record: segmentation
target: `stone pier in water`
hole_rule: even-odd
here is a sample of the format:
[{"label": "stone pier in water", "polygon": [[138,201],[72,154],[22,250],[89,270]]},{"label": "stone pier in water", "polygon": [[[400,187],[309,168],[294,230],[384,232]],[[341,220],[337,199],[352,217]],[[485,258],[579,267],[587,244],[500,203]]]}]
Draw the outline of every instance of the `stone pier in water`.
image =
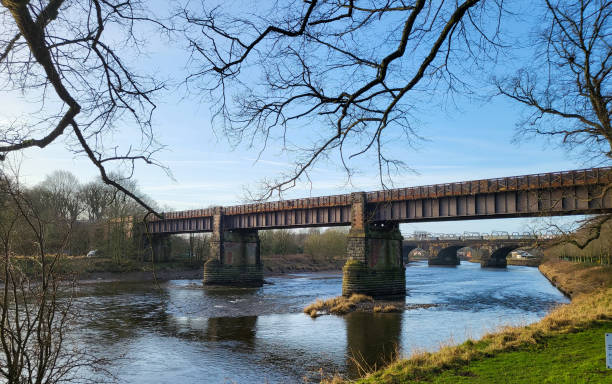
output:
[{"label": "stone pier in water", "polygon": [[390,222],[373,223],[366,208],[365,193],[352,193],[351,198],[351,228],[348,235],[347,252],[347,261],[343,269],[342,295],[349,296],[354,293],[359,293],[374,296],[396,296],[405,295],[405,269],[402,256],[402,236],[399,230],[399,224]]},{"label": "stone pier in water", "polygon": [[227,231],[223,229],[223,212],[221,208],[217,208],[213,217],[213,230],[210,245],[210,259],[204,264],[203,283],[207,285],[221,285],[245,287],[255,287],[263,285],[263,270],[260,255],[260,242],[257,230],[242,229]]}]

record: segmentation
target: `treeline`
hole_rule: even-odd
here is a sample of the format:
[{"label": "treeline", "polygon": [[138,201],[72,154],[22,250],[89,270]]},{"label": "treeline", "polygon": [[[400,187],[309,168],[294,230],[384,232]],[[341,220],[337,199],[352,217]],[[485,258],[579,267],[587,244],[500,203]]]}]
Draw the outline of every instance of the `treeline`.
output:
[{"label": "treeline", "polygon": [[309,256],[314,260],[331,260],[345,257],[347,240],[347,231],[343,229],[329,229],[322,231],[319,229],[311,229],[306,232],[300,232],[281,229],[280,230],[262,231],[259,232],[261,254],[263,258],[279,255],[304,254]]},{"label": "treeline", "polygon": [[[144,238],[137,232],[139,222],[146,213],[143,208],[126,195],[97,179],[83,184],[72,172],[60,170],[48,175],[42,182],[32,187],[19,186],[19,192],[31,210],[44,224],[43,230],[46,252],[54,254],[85,255],[94,249],[97,256],[110,258],[118,263],[127,260],[147,261],[146,245],[137,240]],[[347,233],[344,229],[316,229],[306,231],[270,230],[259,232],[262,257],[304,254],[314,260],[331,260],[345,257]],[[171,236],[171,252],[168,260],[178,260],[200,261],[209,258],[209,236],[205,234]],[[39,250],[32,231],[27,229],[27,220],[19,220],[15,229],[19,236],[13,236],[11,249],[16,254],[26,256],[35,255]],[[155,207],[155,202],[139,191],[135,181],[126,178],[122,185]],[[16,200],[9,198],[6,191],[18,187],[5,185],[2,201],[4,213],[9,213]],[[9,219],[1,215],[0,224],[5,225]]]},{"label": "treeline", "polygon": [[[276,256],[298,255],[302,254],[307,256],[313,261],[321,260],[326,261],[344,258],[346,253],[347,231],[339,229],[329,229],[325,230],[311,229],[306,232],[302,231],[294,231],[283,229],[277,230],[263,230],[258,233],[260,240],[260,251],[262,258],[272,258]],[[210,234],[191,234],[189,235],[177,235],[171,237],[171,250],[169,260],[180,260],[192,262],[207,260],[210,256],[209,248],[210,244]]]},{"label": "treeline", "polygon": [[[75,175],[67,171],[55,171],[34,187],[26,187],[8,179],[3,179],[2,198],[3,209],[7,214],[0,218],[1,225],[7,226],[13,218],[8,213],[17,209],[15,205],[20,201],[31,215],[35,215],[39,220],[42,234],[47,253],[55,254],[82,255],[92,250],[96,250],[118,260],[130,254],[135,254],[134,245],[130,238],[131,225],[127,224],[131,217],[144,216],[143,208],[126,195],[105,184],[100,179],[83,184],[79,182]],[[31,225],[25,216],[16,221],[14,231],[19,235],[12,238],[11,250],[16,254],[27,256],[37,254],[39,246],[32,231],[27,229]],[[126,188],[147,200],[151,204],[155,204],[137,189],[135,181],[126,179],[121,182]],[[19,200],[11,198],[10,194],[18,190]],[[123,180],[115,175],[115,180]]]},{"label": "treeline", "polygon": [[[612,221],[607,220],[599,224],[594,228],[592,223],[588,223],[576,231],[571,237],[569,242],[565,242],[554,246],[546,250],[547,255],[563,260],[593,264],[606,265],[612,265]],[[587,243],[588,239],[594,236],[595,231],[599,232],[595,239]],[[570,241],[572,240],[581,245],[587,244],[582,249]],[[597,223],[597,219],[593,220]]]}]

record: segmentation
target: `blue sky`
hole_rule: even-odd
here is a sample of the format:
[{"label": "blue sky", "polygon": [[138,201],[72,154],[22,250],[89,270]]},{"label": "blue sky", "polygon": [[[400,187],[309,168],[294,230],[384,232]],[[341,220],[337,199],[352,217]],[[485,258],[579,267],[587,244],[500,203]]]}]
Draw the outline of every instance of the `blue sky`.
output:
[{"label": "blue sky", "polygon": [[[514,127],[517,117],[516,106],[502,99],[496,99],[490,103],[463,104],[461,110],[432,112],[422,120],[421,132],[427,132],[428,140],[421,142],[415,150],[400,142],[387,144],[418,173],[405,172],[394,177],[395,187],[402,187],[573,169],[588,166],[582,160],[554,144],[538,138],[519,143],[513,143]],[[256,161],[259,150],[240,147],[233,149],[224,138],[215,136],[211,128],[208,113],[203,107],[184,100],[181,105],[164,105],[159,108],[156,129],[159,141],[168,147],[156,157],[172,171],[173,180],[159,168],[148,166],[139,166],[135,175],[142,190],[163,206],[179,209],[238,204],[244,201],[245,189],[252,188],[263,178],[272,178],[291,166],[290,159],[279,154],[273,145]],[[331,160],[320,164],[311,174],[312,185],[301,185],[286,194],[286,198],[346,193],[353,191],[380,189],[377,173],[365,160],[350,184],[346,184],[346,176],[337,162]],[[89,162],[68,152],[62,142],[44,150],[29,150],[24,156],[21,172],[27,183],[34,185],[55,169],[68,169],[84,182],[96,178],[96,170]],[[457,232],[470,231],[489,232],[493,230],[521,231],[539,223],[533,219],[478,220],[476,221],[403,224],[402,231],[425,230],[435,232]]]},{"label": "blue sky", "polygon": [[[486,101],[460,97],[455,99],[456,106],[433,106],[419,110],[419,133],[427,139],[413,148],[401,141],[391,141],[386,144],[388,150],[411,167],[415,172],[406,171],[394,177],[394,187],[402,187],[583,168],[588,166],[577,156],[542,138],[531,138],[520,143],[513,142],[515,127],[522,111],[518,105],[499,97]],[[159,101],[154,121],[154,129],[158,140],[166,148],[155,157],[172,171],[172,179],[160,168],[138,165],[135,176],[141,189],[161,205],[173,209],[187,209],[221,205],[241,204],[245,199],[245,189],[255,189],[260,179],[277,177],[285,170],[291,169],[291,154],[283,153],[278,142],[270,144],[258,160],[260,145],[250,149],[246,144],[233,149],[225,138],[215,134],[210,118],[209,107],[205,100],[188,95],[179,87],[172,86]],[[312,184],[301,184],[286,194],[285,198],[314,196],[381,189],[373,159],[366,157],[355,163],[358,172],[348,185],[346,176],[336,158],[332,157],[327,161],[319,162],[310,175]],[[21,168],[22,177],[29,184],[35,184],[56,169],[71,170],[82,182],[96,178],[96,169],[85,158],[73,156],[66,148],[71,143],[68,137],[43,150],[31,149],[24,153]],[[402,231],[424,230],[435,232],[449,232],[505,230],[521,232],[541,223],[532,219],[495,220],[431,223],[417,223],[402,225]],[[179,48],[161,39],[152,44],[148,62],[138,64],[170,75],[183,72],[187,54]],[[8,116],[12,110],[28,110],[24,99],[2,93],[0,97],[0,118]],[[124,138],[119,132],[113,140],[134,139],[128,135]]]}]

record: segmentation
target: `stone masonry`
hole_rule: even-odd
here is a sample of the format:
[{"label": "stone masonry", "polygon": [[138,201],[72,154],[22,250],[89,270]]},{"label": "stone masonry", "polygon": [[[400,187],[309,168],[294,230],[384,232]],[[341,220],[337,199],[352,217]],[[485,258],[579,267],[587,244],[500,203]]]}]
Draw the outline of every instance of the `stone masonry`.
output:
[{"label": "stone masonry", "polygon": [[260,243],[258,234],[256,230],[242,230],[224,231],[223,226],[223,212],[221,208],[217,208],[213,217],[213,230],[210,245],[210,258],[204,265],[204,273],[203,284],[208,285],[218,285],[235,286],[254,287],[263,285],[263,269],[260,254]]},{"label": "stone masonry", "polygon": [[402,257],[402,238],[398,224],[389,222],[373,224],[368,215],[365,193],[352,193],[351,198],[351,228],[349,232],[347,244],[347,261],[343,269],[343,296],[349,296],[354,293],[360,293],[372,296],[396,296],[405,295],[405,270]]}]

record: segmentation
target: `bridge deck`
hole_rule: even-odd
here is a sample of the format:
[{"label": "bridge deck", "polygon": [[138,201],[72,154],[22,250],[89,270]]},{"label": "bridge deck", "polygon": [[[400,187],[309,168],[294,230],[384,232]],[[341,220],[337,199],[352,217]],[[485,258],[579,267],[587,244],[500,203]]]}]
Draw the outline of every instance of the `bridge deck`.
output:
[{"label": "bridge deck", "polygon": [[[586,214],[612,212],[612,195],[605,186],[612,185],[612,167],[568,171],[498,178],[375,191],[366,193],[367,206],[371,221],[378,222],[388,221],[401,222],[495,218]],[[327,196],[223,207],[224,229],[263,229],[350,225],[351,194]],[[164,219],[152,219],[149,223],[149,228],[152,233],[212,232],[212,218],[215,208],[164,213]]]}]

